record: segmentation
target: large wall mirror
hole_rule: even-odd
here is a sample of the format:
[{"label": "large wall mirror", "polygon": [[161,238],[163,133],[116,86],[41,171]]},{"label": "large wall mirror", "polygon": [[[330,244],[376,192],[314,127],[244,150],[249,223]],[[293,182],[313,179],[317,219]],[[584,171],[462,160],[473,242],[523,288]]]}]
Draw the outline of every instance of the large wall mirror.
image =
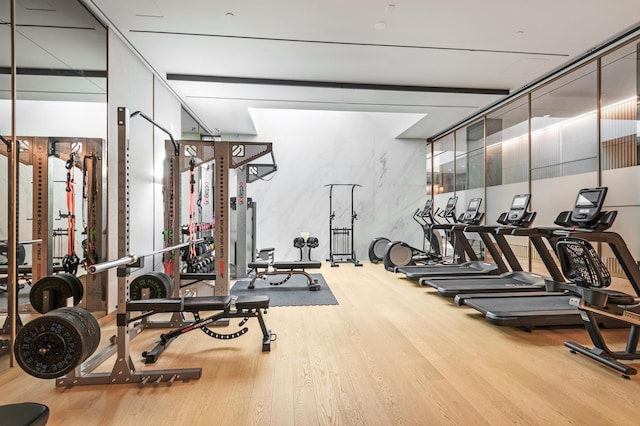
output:
[{"label": "large wall mirror", "polygon": [[[42,239],[42,243],[24,244],[24,259],[19,258],[18,321],[25,322],[37,314],[30,302],[29,294],[38,279],[73,267],[74,255],[80,260],[75,274],[83,284],[84,290],[81,305],[99,317],[106,312],[106,277],[88,276],[82,264],[101,261],[106,257],[106,176],[107,102],[107,30],[78,0],[16,0],[15,54],[17,67],[16,84],[16,135],[21,149],[18,186],[19,208],[19,241]],[[0,0],[0,135],[11,139],[11,51],[10,0]],[[6,239],[8,222],[7,205],[7,153],[4,142],[0,148],[0,240]],[[7,294],[0,291],[0,321],[6,322]],[[8,365],[7,356],[0,356],[0,369]],[[0,278],[3,271],[0,258]]]}]

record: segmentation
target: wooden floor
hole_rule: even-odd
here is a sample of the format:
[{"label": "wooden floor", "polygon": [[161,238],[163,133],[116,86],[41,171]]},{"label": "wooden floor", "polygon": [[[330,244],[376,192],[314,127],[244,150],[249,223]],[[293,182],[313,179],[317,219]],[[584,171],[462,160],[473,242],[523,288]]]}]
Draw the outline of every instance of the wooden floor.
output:
[{"label": "wooden floor", "polygon": [[[347,263],[332,269],[326,263],[321,271],[339,301],[339,306],[273,307],[266,316],[267,324],[278,335],[270,353],[261,353],[261,336],[255,320],[250,320],[251,332],[237,340],[217,341],[197,331],[182,336],[168,348],[156,365],[146,367],[140,361],[139,368],[202,367],[202,378],[188,383],[177,382],[172,386],[103,385],[56,388],[54,382],[36,379],[15,368],[0,376],[1,402],[38,401],[51,407],[50,425],[355,425],[508,425],[513,424],[536,425],[636,425],[640,423],[640,377],[625,380],[617,373],[579,355],[573,355],[562,345],[565,340],[591,343],[583,328],[525,331],[491,325],[471,309],[455,306],[451,301],[366,261],[361,269]],[[157,331],[149,330],[132,340],[132,357],[138,362],[157,336]],[[113,324],[103,326],[103,342],[113,333]],[[624,342],[625,335],[614,330],[611,341]],[[632,363],[640,369],[640,361]]]}]

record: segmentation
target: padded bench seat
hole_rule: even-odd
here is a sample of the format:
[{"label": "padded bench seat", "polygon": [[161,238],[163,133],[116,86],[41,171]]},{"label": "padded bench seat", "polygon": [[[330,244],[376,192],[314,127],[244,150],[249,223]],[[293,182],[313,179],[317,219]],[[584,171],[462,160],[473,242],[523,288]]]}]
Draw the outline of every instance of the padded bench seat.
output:
[{"label": "padded bench seat", "polygon": [[311,260],[300,260],[298,261],[281,261],[269,263],[270,262],[253,262],[248,264],[249,268],[254,269],[256,273],[248,285],[248,289],[255,289],[255,281],[259,278],[264,278],[267,276],[288,275],[283,281],[268,283],[273,286],[281,285],[290,279],[294,275],[303,275],[306,277],[309,290],[315,291],[320,289],[320,284],[308,273],[304,269],[320,269],[323,262]]},{"label": "padded bench seat", "polygon": [[[127,311],[146,312],[152,311],[156,313],[169,312],[190,312],[223,311],[229,309],[231,302],[231,296],[206,296],[202,297],[174,298],[165,298],[134,300],[127,302]],[[242,296],[237,299],[235,304],[237,310],[254,309],[265,309],[269,307],[269,296]]]},{"label": "padded bench seat", "polygon": [[161,298],[151,299],[131,300],[127,302],[127,311],[134,311],[143,312],[152,311],[157,313],[166,312],[196,312],[207,311],[224,310],[228,308],[231,300],[230,296],[207,296],[203,297],[175,298]]},{"label": "padded bench seat", "polygon": [[25,403],[20,403],[4,405],[0,405],[0,423],[18,426],[44,426],[48,422],[49,414],[49,410],[47,406],[42,404],[27,402]]},{"label": "padded bench seat", "polygon": [[273,262],[272,265],[274,269],[285,269],[289,270],[294,269],[320,269],[323,264],[319,261],[280,261],[276,262]]},{"label": "padded bench seat", "polygon": [[269,307],[270,298],[267,296],[243,296],[237,298],[235,305],[238,310],[253,309],[265,309]]}]

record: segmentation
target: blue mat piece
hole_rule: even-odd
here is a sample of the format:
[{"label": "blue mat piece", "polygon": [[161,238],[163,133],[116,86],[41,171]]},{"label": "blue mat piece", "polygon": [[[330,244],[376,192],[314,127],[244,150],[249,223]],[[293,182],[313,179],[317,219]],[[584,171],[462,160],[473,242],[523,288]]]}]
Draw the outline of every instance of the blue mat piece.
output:
[{"label": "blue mat piece", "polygon": [[278,286],[270,285],[270,282],[277,282],[282,280],[284,276],[267,276],[266,279],[257,279],[254,284],[255,288],[252,290],[248,289],[250,280],[241,280],[236,282],[230,290],[230,294],[238,296],[243,295],[266,295],[270,297],[270,306],[302,306],[325,305],[338,305],[338,301],[333,294],[329,286],[321,274],[311,274],[312,278],[317,279],[320,285],[320,289],[316,291],[310,291],[308,287],[306,277],[301,275],[294,275],[287,281],[283,284]]}]

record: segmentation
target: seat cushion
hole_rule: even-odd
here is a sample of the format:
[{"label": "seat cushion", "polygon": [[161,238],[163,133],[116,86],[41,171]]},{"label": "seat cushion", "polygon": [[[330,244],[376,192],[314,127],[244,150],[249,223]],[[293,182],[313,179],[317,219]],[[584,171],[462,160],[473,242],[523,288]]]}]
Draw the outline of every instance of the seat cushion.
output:
[{"label": "seat cushion", "polygon": [[0,406],[0,423],[3,424],[18,426],[41,426],[46,425],[49,417],[49,410],[47,406],[42,404],[27,402],[25,403],[21,403],[5,405]]}]

